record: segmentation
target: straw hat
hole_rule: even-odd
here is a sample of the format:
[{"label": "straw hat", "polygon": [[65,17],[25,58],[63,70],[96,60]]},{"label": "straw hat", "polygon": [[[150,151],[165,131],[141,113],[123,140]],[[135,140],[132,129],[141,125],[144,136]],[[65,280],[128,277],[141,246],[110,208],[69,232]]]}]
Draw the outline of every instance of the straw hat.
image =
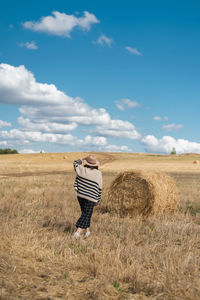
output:
[{"label": "straw hat", "polygon": [[93,167],[98,166],[100,165],[100,163],[96,158],[94,155],[90,155],[88,156],[84,159],[84,163],[90,166],[95,166]]}]

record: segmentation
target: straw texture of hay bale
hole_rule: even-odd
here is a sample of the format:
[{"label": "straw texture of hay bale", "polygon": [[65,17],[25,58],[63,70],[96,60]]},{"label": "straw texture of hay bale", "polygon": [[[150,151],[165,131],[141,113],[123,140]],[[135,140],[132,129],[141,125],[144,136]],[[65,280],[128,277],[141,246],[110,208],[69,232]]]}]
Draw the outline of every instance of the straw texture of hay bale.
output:
[{"label": "straw texture of hay bale", "polygon": [[114,180],[111,184],[108,195],[108,205],[112,211],[117,212],[120,216],[129,215],[131,216],[136,215],[142,215],[146,216],[152,214],[161,214],[165,212],[173,212],[176,210],[178,203],[178,193],[177,188],[173,179],[169,176],[163,173],[159,172],[154,172],[133,170],[120,173]]},{"label": "straw texture of hay bale", "polygon": [[193,164],[199,164],[199,160],[195,160],[194,159]]}]

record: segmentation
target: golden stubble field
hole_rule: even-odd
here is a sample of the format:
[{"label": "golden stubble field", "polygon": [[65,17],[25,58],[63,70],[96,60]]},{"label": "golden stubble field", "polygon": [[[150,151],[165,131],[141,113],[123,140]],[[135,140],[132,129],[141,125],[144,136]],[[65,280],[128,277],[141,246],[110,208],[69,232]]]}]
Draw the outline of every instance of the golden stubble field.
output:
[{"label": "golden stubble field", "polygon": [[[95,153],[102,164],[101,169],[103,173],[104,184],[102,202],[94,211],[92,222],[92,234],[90,238],[76,241],[72,238],[75,222],[81,213],[73,189],[74,175],[72,165],[73,160],[86,155],[86,153],[57,153],[53,154],[0,155],[0,299],[50,300],[67,299],[140,299],[200,299],[200,166],[191,162],[199,159],[199,155],[185,155],[175,156],[109,153]],[[180,204],[177,212],[172,216],[153,216],[146,219],[140,217],[132,218],[128,217],[122,218],[110,211],[107,206],[107,194],[110,183],[119,171],[128,169],[157,170],[166,172],[174,178],[179,190]]]}]

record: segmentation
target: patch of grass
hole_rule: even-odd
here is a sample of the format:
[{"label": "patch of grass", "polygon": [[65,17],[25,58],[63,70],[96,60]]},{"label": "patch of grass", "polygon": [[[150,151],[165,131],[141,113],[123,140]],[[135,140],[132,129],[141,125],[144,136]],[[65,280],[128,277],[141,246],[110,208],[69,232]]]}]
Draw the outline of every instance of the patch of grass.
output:
[{"label": "patch of grass", "polygon": [[116,283],[113,284],[113,287],[117,289],[119,289],[120,285],[120,284],[116,282]]},{"label": "patch of grass", "polygon": [[61,270],[62,277],[65,279],[69,277],[69,272],[66,270]]}]

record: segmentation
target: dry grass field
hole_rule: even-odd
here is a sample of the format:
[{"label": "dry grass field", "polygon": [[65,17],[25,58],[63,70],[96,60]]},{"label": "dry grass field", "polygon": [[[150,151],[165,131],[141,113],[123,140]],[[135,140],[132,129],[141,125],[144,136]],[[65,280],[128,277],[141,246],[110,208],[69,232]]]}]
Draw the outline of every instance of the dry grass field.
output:
[{"label": "dry grass field", "polygon": [[[73,239],[74,223],[81,213],[73,189],[74,174],[72,168],[73,160],[87,153],[60,153],[56,154],[0,155],[0,296],[0,300],[9,299],[39,300],[78,299],[169,299],[181,299],[193,300],[200,299],[200,169],[200,165],[191,163],[199,159],[198,155],[167,156],[161,155],[106,153],[97,153],[97,157],[102,163],[101,169],[104,181],[102,203],[95,208],[92,221],[92,235],[87,239],[83,238],[77,241]],[[174,178],[179,190],[180,202],[178,210],[173,216],[151,216],[146,219],[139,217],[132,218],[128,217],[122,218],[110,211],[107,205],[107,194],[110,183],[119,171],[129,169],[156,170],[164,171]]]}]

